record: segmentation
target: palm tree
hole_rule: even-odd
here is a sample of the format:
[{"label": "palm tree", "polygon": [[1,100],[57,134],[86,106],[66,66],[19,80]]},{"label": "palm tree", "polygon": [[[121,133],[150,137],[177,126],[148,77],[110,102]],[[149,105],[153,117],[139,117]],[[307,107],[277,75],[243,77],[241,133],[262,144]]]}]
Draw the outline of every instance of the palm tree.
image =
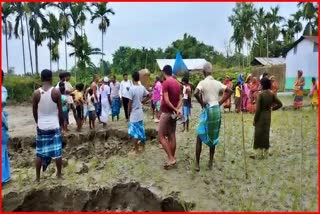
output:
[{"label": "palm tree", "polygon": [[34,74],[33,65],[32,55],[31,48],[30,40],[29,25],[28,15],[31,15],[31,11],[30,8],[29,8],[27,3],[25,3],[23,4],[24,8],[24,15],[26,27],[27,33],[28,44],[29,54],[30,59],[31,71],[32,75]]},{"label": "palm tree", "polygon": [[[76,35],[75,39],[70,42],[67,44],[74,48],[75,52],[70,53],[69,56],[76,56],[78,59],[78,63],[77,65],[80,70],[83,73],[88,66],[90,67],[94,66],[90,58],[91,55],[99,55],[103,54],[99,48],[92,48],[88,42],[86,34],[84,32],[84,35],[82,37],[78,35]],[[80,73],[80,77],[81,79],[81,75]]]},{"label": "palm tree", "polygon": [[265,13],[264,8],[259,8],[255,16],[255,29],[257,38],[259,42],[259,48],[260,56],[262,56],[262,44],[263,36],[262,31],[264,27],[265,29]]},{"label": "palm tree", "polygon": [[54,42],[52,46],[53,46],[52,49],[52,55],[51,57],[52,61],[57,62],[57,71],[61,70],[60,69],[59,64],[60,55],[59,54],[59,41],[55,41],[57,42]]},{"label": "palm tree", "polygon": [[3,3],[2,6],[2,21],[4,25],[3,31],[5,35],[6,47],[6,57],[7,67],[7,71],[9,71],[9,65],[8,48],[8,36],[10,40],[11,38],[13,29],[12,24],[10,20],[8,20],[9,16],[13,13],[13,9],[11,4],[9,3]]},{"label": "palm tree", "polygon": [[42,26],[44,25],[48,25],[48,21],[45,18],[44,14],[42,14],[41,9],[45,9],[48,3],[28,3],[28,6],[32,12],[32,14],[29,21],[30,29],[30,35],[33,40],[34,40],[35,46],[35,56],[36,68],[36,72],[37,76],[39,74],[38,63],[38,46],[42,45],[42,41],[45,39],[45,35],[41,30],[41,25],[39,22],[39,20],[42,24]]},{"label": "palm tree", "polygon": [[302,11],[300,10],[299,9],[296,13],[291,15],[293,19],[292,19],[294,22],[294,31],[296,35],[296,39],[298,39],[298,35],[303,29],[301,21],[300,23],[300,19],[302,16]]},{"label": "palm tree", "polygon": [[[234,8],[233,9],[233,15],[231,15],[228,19],[232,26],[233,26],[234,30],[233,37],[232,35],[231,40],[235,43],[238,48],[237,49],[241,52],[242,47],[238,46],[243,45],[244,41],[246,41],[247,49],[248,54],[250,55],[249,47],[251,47],[251,43],[253,36],[253,29],[255,21],[254,16],[255,18],[256,11],[252,3],[236,3],[236,7]],[[249,63],[249,61],[246,62]]]},{"label": "palm tree", "polygon": [[49,20],[48,22],[44,22],[42,28],[46,31],[43,33],[45,38],[49,39],[48,47],[50,52],[50,70],[52,70],[52,54],[54,46],[53,43],[59,44],[59,40],[63,39],[62,38],[62,31],[59,27],[59,22],[57,18],[56,18],[54,14],[51,13],[47,16],[49,16]]},{"label": "palm tree", "polygon": [[70,33],[69,30],[71,26],[70,21],[68,17],[67,11],[69,8],[71,4],[72,3],[58,3],[54,4],[50,4],[50,5],[58,8],[62,11],[61,12],[59,16],[59,25],[62,30],[63,36],[64,36],[65,60],[66,72],[68,69],[68,61],[67,44],[67,39]]},{"label": "palm tree", "polygon": [[318,8],[317,3],[315,4],[311,2],[310,3],[304,2],[300,2],[299,4],[298,2],[298,7],[302,7],[302,15],[303,19],[308,20],[308,24],[306,25],[304,35],[309,35],[310,37],[313,33],[313,32],[317,26],[317,18]]},{"label": "palm tree", "polygon": [[[112,8],[108,9],[107,7],[107,3],[95,3],[91,4],[97,9],[93,12],[93,14],[91,18],[91,22],[92,24],[94,20],[99,19],[100,19],[100,22],[98,27],[102,34],[101,37],[102,43],[101,50],[103,54],[104,52],[104,45],[103,40],[104,42],[104,36],[106,32],[107,28],[110,24],[110,19],[109,21],[108,15],[110,14],[114,15],[115,14]],[[102,62],[103,60],[103,55],[102,53],[101,60]]]},{"label": "palm tree", "polygon": [[284,19],[283,17],[279,15],[279,12],[280,8],[278,4],[276,7],[271,7],[271,11],[267,14],[267,17],[271,23],[272,37],[272,42],[275,43],[278,37],[280,32],[279,29],[279,25]]},{"label": "palm tree", "polygon": [[14,33],[16,39],[20,38],[19,31],[21,32],[22,50],[23,58],[24,74],[26,74],[26,65],[24,43],[24,35],[23,18],[25,13],[25,9],[23,3],[12,3],[12,7],[15,12],[17,12],[17,15],[15,20]]},{"label": "palm tree", "polygon": [[[85,13],[87,11],[91,12],[89,11],[91,10],[87,7],[86,3],[73,3],[71,4],[70,5],[70,13],[67,15],[71,18],[72,22],[72,26],[74,33],[74,40],[76,39],[77,35],[77,28],[83,26],[86,18]],[[77,64],[76,59],[76,55],[74,55],[75,57],[75,67]]]},{"label": "palm tree", "polygon": [[293,42],[295,31],[294,26],[295,28],[295,21],[289,19],[286,24],[283,25],[284,28],[281,31],[281,32],[283,35],[283,40],[285,45],[290,44]]}]

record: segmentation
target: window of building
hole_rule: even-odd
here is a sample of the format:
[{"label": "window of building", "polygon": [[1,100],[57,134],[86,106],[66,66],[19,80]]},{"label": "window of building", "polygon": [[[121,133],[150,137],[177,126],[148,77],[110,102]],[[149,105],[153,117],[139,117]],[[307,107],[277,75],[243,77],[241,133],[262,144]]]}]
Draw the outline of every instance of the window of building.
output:
[{"label": "window of building", "polygon": [[297,46],[298,45],[294,46],[294,54],[298,53],[297,52]]},{"label": "window of building", "polygon": [[316,43],[314,43],[313,50],[313,52],[318,52],[318,44]]}]

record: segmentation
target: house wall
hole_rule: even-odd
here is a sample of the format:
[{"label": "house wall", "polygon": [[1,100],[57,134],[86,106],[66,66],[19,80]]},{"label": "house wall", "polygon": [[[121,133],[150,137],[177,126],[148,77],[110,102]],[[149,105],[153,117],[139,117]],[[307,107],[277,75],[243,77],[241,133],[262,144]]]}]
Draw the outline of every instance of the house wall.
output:
[{"label": "house wall", "polygon": [[305,78],[306,83],[305,85],[305,89],[310,89],[311,85],[311,78],[314,77],[318,78],[318,52],[313,52],[314,47],[314,43],[306,39],[303,39],[297,46],[297,51],[295,55],[293,47],[287,54],[286,59],[286,74],[285,89],[293,89],[294,82],[296,77],[297,77],[297,71],[301,69],[303,71],[303,75]]}]

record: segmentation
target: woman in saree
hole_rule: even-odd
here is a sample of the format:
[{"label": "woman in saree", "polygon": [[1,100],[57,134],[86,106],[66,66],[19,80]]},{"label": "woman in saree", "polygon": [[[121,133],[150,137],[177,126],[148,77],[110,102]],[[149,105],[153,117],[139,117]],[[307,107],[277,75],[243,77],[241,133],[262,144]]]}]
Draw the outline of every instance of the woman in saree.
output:
[{"label": "woman in saree", "polygon": [[249,74],[246,79],[245,83],[243,85],[241,93],[242,102],[241,103],[242,111],[246,112],[248,111],[247,106],[248,108],[248,103],[252,102],[250,100],[250,91],[252,75],[250,74]]},{"label": "woman in saree", "polygon": [[[229,113],[230,112],[231,106],[231,97],[229,97],[224,103],[223,105],[224,109],[229,109]],[[229,76],[227,75],[223,84],[227,86],[228,88],[232,89],[232,81],[231,81]],[[224,92],[223,96],[225,96],[225,93],[227,92]]]},{"label": "woman in saree", "polygon": [[[7,95],[7,90],[3,85],[2,87],[2,184],[4,184],[10,181],[10,176],[11,178],[10,171],[10,166],[8,152],[7,148],[8,138],[8,115],[5,108],[6,106],[8,94]],[[2,84],[3,82],[4,73],[2,70]]]},{"label": "woman in saree", "polygon": [[279,88],[278,84],[275,78],[275,76],[271,76],[270,78],[271,84],[271,90],[276,96],[277,94],[277,92]]},{"label": "woman in saree", "polygon": [[318,82],[316,82],[316,78],[314,77],[312,77],[312,85],[309,95],[311,97],[311,101],[312,109],[317,108],[318,104]]},{"label": "woman in saree", "polygon": [[305,80],[304,79],[302,70],[298,70],[298,75],[295,81],[294,86],[294,93],[295,95],[294,102],[293,104],[295,109],[298,109],[302,107],[303,105],[303,88],[305,84]]},{"label": "woman in saree", "polygon": [[247,108],[250,113],[254,113],[256,110],[256,103],[259,93],[260,88],[260,84],[256,77],[254,77],[253,76],[252,81],[250,85],[250,102],[248,104]]}]

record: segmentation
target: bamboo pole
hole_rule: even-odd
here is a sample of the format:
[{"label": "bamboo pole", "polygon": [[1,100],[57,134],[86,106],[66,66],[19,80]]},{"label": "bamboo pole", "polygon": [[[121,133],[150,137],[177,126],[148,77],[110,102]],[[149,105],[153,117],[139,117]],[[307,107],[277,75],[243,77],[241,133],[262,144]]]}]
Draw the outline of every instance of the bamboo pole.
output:
[{"label": "bamboo pole", "polygon": [[244,133],[244,126],[243,115],[242,102],[242,98],[243,88],[241,91],[240,105],[241,113],[241,117],[242,133],[242,141],[244,161],[245,177],[247,180],[248,178],[247,164],[246,157],[245,142],[244,144],[245,140]]},{"label": "bamboo pole", "polygon": [[223,131],[224,129],[224,133],[223,148],[223,155],[225,158],[225,147],[226,135],[226,131],[225,120],[226,122],[225,117],[225,112],[223,115],[223,122],[224,126],[223,124],[224,128]]},{"label": "bamboo pole", "polygon": [[301,137],[300,135],[301,141],[300,143],[301,147],[301,151],[300,168],[300,207],[301,211],[303,211],[302,194],[302,182],[303,176],[302,178],[303,170],[303,128],[302,130],[303,124],[303,116],[302,109],[300,109],[301,113],[299,114],[301,114],[301,118],[300,120],[301,124],[300,131]]}]

